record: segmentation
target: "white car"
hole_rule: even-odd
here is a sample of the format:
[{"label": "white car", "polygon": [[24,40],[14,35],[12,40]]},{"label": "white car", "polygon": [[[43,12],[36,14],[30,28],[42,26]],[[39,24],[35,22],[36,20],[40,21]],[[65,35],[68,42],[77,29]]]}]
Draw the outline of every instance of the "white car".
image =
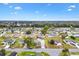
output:
[{"label": "white car", "polygon": [[79,43],[76,43],[75,45],[78,49],[79,47]]},{"label": "white car", "polygon": [[3,48],[6,49],[10,47],[10,45],[7,45]]},{"label": "white car", "polygon": [[76,42],[72,40],[67,39],[69,40],[64,40],[65,43],[71,45],[71,46],[75,46]]},{"label": "white car", "polygon": [[71,46],[75,46],[75,47],[79,48],[79,43],[76,42],[72,40],[64,40],[65,43],[71,45]]},{"label": "white car", "polygon": [[54,45],[61,46],[63,45],[58,41],[53,42],[56,44]]}]

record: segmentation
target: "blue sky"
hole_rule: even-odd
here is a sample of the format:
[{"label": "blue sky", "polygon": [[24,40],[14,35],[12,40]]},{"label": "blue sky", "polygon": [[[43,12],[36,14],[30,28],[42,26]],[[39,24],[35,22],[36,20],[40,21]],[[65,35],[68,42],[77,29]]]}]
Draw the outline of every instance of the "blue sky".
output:
[{"label": "blue sky", "polygon": [[0,21],[7,20],[7,21],[10,20],[14,21],[12,20],[23,21],[73,21],[71,20],[76,21],[78,21],[79,19],[79,4],[77,3],[0,3]]}]

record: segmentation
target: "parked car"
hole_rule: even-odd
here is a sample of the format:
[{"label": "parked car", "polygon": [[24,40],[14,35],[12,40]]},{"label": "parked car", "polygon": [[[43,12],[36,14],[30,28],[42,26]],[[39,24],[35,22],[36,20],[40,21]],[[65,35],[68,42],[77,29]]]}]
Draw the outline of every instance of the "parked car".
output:
[{"label": "parked car", "polygon": [[79,34],[73,34],[74,37],[78,37],[79,39]]},{"label": "parked car", "polygon": [[75,45],[78,49],[79,47],[79,43],[76,43]]},{"label": "parked car", "polygon": [[79,48],[79,43],[78,43],[73,40],[64,40],[65,43],[76,47]]},{"label": "parked car", "polygon": [[9,55],[12,56],[16,56],[17,52],[13,52]]},{"label": "parked car", "polygon": [[0,52],[0,56],[6,56],[4,54]]},{"label": "parked car", "polygon": [[64,40],[65,43],[70,45],[74,45],[75,47],[76,42],[72,40],[69,39],[67,40],[68,39]]},{"label": "parked car", "polygon": [[53,40],[49,40],[49,43],[52,44],[59,46],[63,45],[58,41]]},{"label": "parked car", "polygon": [[58,46],[59,46],[63,45],[58,41],[54,41],[54,44]]}]

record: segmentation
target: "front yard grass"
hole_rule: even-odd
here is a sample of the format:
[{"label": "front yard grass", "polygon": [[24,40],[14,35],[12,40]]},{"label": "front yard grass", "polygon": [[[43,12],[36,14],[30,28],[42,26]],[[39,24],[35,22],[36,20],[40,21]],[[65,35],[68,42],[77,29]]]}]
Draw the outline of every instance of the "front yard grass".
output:
[{"label": "front yard grass", "polygon": [[48,56],[50,55],[46,52],[41,52],[40,55],[43,56]]},{"label": "front yard grass", "polygon": [[79,52],[70,52],[71,55],[79,55]]},{"label": "front yard grass", "polygon": [[8,56],[11,54],[11,51],[7,51],[5,52],[7,57]]},{"label": "front yard grass", "polygon": [[28,51],[23,51],[25,52],[20,52],[16,55],[19,56],[36,56],[36,52]]},{"label": "front yard grass", "polygon": [[55,37],[49,37],[51,38],[47,37],[45,39],[46,47],[49,48],[60,48],[55,45],[50,44],[49,41],[49,40],[53,40],[60,41],[61,38],[57,36]]},{"label": "front yard grass", "polygon": [[16,39],[15,43],[12,45],[11,44],[11,48],[23,48],[23,45],[18,42],[19,39]]},{"label": "front yard grass", "polygon": [[71,46],[65,43],[63,43],[63,46],[58,46],[50,44],[49,41],[50,40],[55,40],[60,42],[61,43],[62,43],[61,39],[62,41],[61,37],[57,36],[53,37],[50,37],[52,38],[46,37],[45,39],[46,47],[49,48],[63,48],[64,45],[64,47],[69,48],[74,48],[74,46]]},{"label": "front yard grass", "polygon": [[1,38],[0,36],[0,48],[4,48],[3,47],[2,43],[5,38],[3,35]]},{"label": "front yard grass", "polygon": [[16,55],[19,56],[48,56],[50,55],[46,52],[39,52],[27,51],[22,51],[24,52],[20,52]]}]

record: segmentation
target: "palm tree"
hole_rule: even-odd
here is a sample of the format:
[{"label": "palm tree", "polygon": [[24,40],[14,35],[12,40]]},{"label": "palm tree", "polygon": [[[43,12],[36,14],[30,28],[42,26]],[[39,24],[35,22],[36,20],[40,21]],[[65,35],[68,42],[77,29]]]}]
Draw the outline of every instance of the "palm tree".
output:
[{"label": "palm tree", "polygon": [[61,55],[62,56],[69,56],[70,54],[68,49],[65,45],[64,47],[64,41],[63,41],[67,35],[66,34],[68,33],[62,33],[61,36],[61,40],[63,48]]},{"label": "palm tree", "polygon": [[35,44],[32,38],[28,37],[29,38],[25,38],[24,42],[25,41],[26,44],[27,42],[27,47],[30,48],[34,48],[35,46]]},{"label": "palm tree", "polygon": [[6,54],[5,51],[6,53],[5,49],[1,49],[0,52],[2,55],[3,56],[7,55]]},{"label": "palm tree", "polygon": [[41,32],[43,32],[41,33],[45,35],[47,32],[49,28],[46,24]]},{"label": "palm tree", "polygon": [[61,33],[60,36],[61,36],[61,40],[60,41],[62,42],[63,48],[65,48],[64,43],[64,41],[62,41],[66,38],[64,37],[67,37],[67,33]]},{"label": "palm tree", "polygon": [[66,48],[64,48],[60,54],[60,56],[69,56],[70,54],[69,50]]}]

